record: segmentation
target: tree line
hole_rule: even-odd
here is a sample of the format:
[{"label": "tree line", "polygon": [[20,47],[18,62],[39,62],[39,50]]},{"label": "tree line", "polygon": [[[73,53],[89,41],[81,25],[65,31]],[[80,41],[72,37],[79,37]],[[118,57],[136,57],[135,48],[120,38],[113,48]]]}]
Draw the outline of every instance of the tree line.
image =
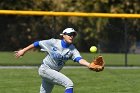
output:
[{"label": "tree line", "polygon": [[[59,38],[59,35],[65,27],[72,27],[77,30],[78,34],[74,43],[79,50],[84,52],[88,52],[90,46],[95,45],[101,48],[101,52],[124,52],[126,47],[124,45],[125,30],[127,30],[127,39],[128,45],[127,44],[128,51],[134,44],[134,42],[136,42],[140,41],[140,25],[139,27],[140,20],[138,19],[134,19],[112,18],[104,18],[82,17],[65,17],[57,16],[59,17],[49,16],[31,16],[11,15],[0,15],[0,51],[11,51],[19,49],[17,48],[22,48],[35,41],[44,39],[55,38]],[[104,13],[124,13],[139,14],[140,12],[140,1],[138,0],[1,0],[0,3],[0,9],[11,10],[35,10],[42,11],[73,12],[83,12]]]}]

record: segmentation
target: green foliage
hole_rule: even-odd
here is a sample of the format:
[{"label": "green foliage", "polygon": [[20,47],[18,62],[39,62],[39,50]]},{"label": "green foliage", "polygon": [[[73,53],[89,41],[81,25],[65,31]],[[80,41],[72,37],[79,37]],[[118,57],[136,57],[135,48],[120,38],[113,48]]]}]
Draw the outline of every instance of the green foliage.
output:
[{"label": "green foliage", "polygon": [[[38,16],[23,16],[15,15],[17,16],[9,15],[0,15],[0,42],[1,46],[0,50],[3,51],[11,51],[19,49],[17,48],[22,48],[33,42],[37,40],[48,39],[53,37],[55,38],[59,38],[59,33],[61,33],[64,28],[68,27],[72,27],[76,29],[78,31],[79,35],[76,39],[75,43],[77,48],[81,51],[86,52],[87,52],[90,46],[94,45],[98,46],[99,44],[102,49],[102,53],[103,52],[124,52],[125,48],[124,47],[124,30],[125,24],[127,26],[126,30],[128,31],[128,36],[129,41],[133,43],[133,40],[129,38],[134,37],[139,41],[140,39],[140,31],[139,33],[140,27],[139,25],[140,21],[137,19],[130,20],[118,19],[113,19],[103,18],[71,17],[66,17]],[[85,12],[106,13],[140,13],[140,5],[139,7],[140,1],[138,0],[125,0],[90,0],[92,1],[86,0],[33,0],[1,0],[0,3],[0,9],[15,10],[29,10],[50,11],[54,11],[75,12]],[[106,47],[106,51],[102,48]],[[129,45],[128,48],[132,46],[133,45]]]}]

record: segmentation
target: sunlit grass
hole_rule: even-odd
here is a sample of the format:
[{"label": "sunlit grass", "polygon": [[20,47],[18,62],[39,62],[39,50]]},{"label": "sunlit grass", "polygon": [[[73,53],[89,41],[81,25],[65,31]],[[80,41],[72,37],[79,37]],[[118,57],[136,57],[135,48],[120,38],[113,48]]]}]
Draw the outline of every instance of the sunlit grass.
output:
[{"label": "sunlit grass", "polygon": [[[138,69],[107,69],[107,68],[102,72],[93,72],[89,70],[86,68],[64,68],[61,72],[63,73],[70,78],[74,83],[74,92],[77,93],[140,93],[139,87],[140,85],[140,70]],[[0,93],[39,93],[40,83],[41,85],[41,79],[39,75],[38,74],[38,69],[34,68],[36,69],[0,69],[0,74],[1,72],[0,79]],[[64,93],[65,88],[64,88],[60,86],[55,86],[52,93]]]},{"label": "sunlit grass", "polygon": [[[0,65],[32,65],[30,66],[34,65],[39,66],[42,62],[43,58],[45,57],[45,53],[41,52],[33,51],[29,51],[31,52],[27,52],[22,58],[16,59],[14,56],[14,52],[0,52]],[[124,66],[125,64],[125,55],[123,54],[115,54],[107,53],[103,53],[100,55],[102,55],[105,61],[105,64],[109,66],[111,65],[116,66]],[[140,66],[140,64],[139,60],[140,54],[128,54],[127,59],[128,57],[127,61],[128,59],[127,64],[130,66]],[[88,61],[91,62],[94,58],[95,57],[99,55],[101,54],[96,53],[81,53],[82,57]],[[79,65],[79,64],[74,62],[70,60],[65,64],[68,65]]]}]

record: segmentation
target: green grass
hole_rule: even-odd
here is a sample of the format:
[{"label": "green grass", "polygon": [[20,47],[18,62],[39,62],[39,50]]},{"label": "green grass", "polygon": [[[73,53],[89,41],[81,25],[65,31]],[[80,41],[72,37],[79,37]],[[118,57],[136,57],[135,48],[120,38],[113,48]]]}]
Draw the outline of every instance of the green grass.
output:
[{"label": "green grass", "polygon": [[21,65],[40,65],[42,61],[42,60],[45,56],[45,53],[39,52],[34,52],[30,51],[32,52],[27,52],[24,56],[18,59],[15,58],[14,53],[15,52],[0,52],[0,65],[4,66],[11,65],[15,66],[16,65],[20,66]]},{"label": "green grass", "polygon": [[[3,64],[4,66],[11,65],[40,65],[42,61],[42,60],[45,56],[45,53],[41,52],[37,52],[29,51],[31,52],[27,52],[22,58],[18,59],[17,60],[14,56],[14,52],[0,52],[0,63],[1,67]],[[109,65],[113,66],[111,65],[116,66],[124,66],[125,62],[125,55],[123,54],[113,54],[107,53],[109,54],[102,54],[104,58],[106,65],[111,66]],[[133,66],[133,65],[136,66],[140,66],[140,64],[139,60],[140,54],[128,54],[128,65]],[[94,57],[100,54],[94,53],[81,53],[81,54],[83,57],[84,58],[88,61],[91,62]],[[73,61],[69,61],[65,64],[68,65],[79,65],[78,63],[74,63]]]},{"label": "green grass", "polygon": [[[139,86],[140,88],[140,70],[138,69],[107,69],[107,68],[102,72],[93,72],[85,68],[70,68],[68,69],[64,68],[61,72],[63,73],[70,78],[71,78],[74,83],[74,92],[77,93],[140,93]],[[0,74],[1,72],[0,79],[0,93],[39,93],[40,83],[41,85],[41,79],[39,75],[38,77],[38,69],[0,69]],[[55,86],[52,93],[64,93],[64,88],[60,86]]]}]

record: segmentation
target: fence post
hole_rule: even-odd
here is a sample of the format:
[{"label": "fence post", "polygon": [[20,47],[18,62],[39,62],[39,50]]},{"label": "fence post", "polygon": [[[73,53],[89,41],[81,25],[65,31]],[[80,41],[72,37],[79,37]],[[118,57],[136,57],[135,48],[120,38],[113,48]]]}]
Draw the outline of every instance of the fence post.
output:
[{"label": "fence post", "polygon": [[54,15],[52,18],[52,28],[53,38],[56,38],[56,30],[55,32],[56,28],[56,23],[55,25],[56,21],[56,19]]},{"label": "fence post", "polygon": [[128,38],[127,27],[127,23],[125,18],[124,20],[124,38],[125,50],[125,66],[128,66],[128,59],[127,61],[128,57],[127,59],[128,53],[128,40],[127,36]]}]

